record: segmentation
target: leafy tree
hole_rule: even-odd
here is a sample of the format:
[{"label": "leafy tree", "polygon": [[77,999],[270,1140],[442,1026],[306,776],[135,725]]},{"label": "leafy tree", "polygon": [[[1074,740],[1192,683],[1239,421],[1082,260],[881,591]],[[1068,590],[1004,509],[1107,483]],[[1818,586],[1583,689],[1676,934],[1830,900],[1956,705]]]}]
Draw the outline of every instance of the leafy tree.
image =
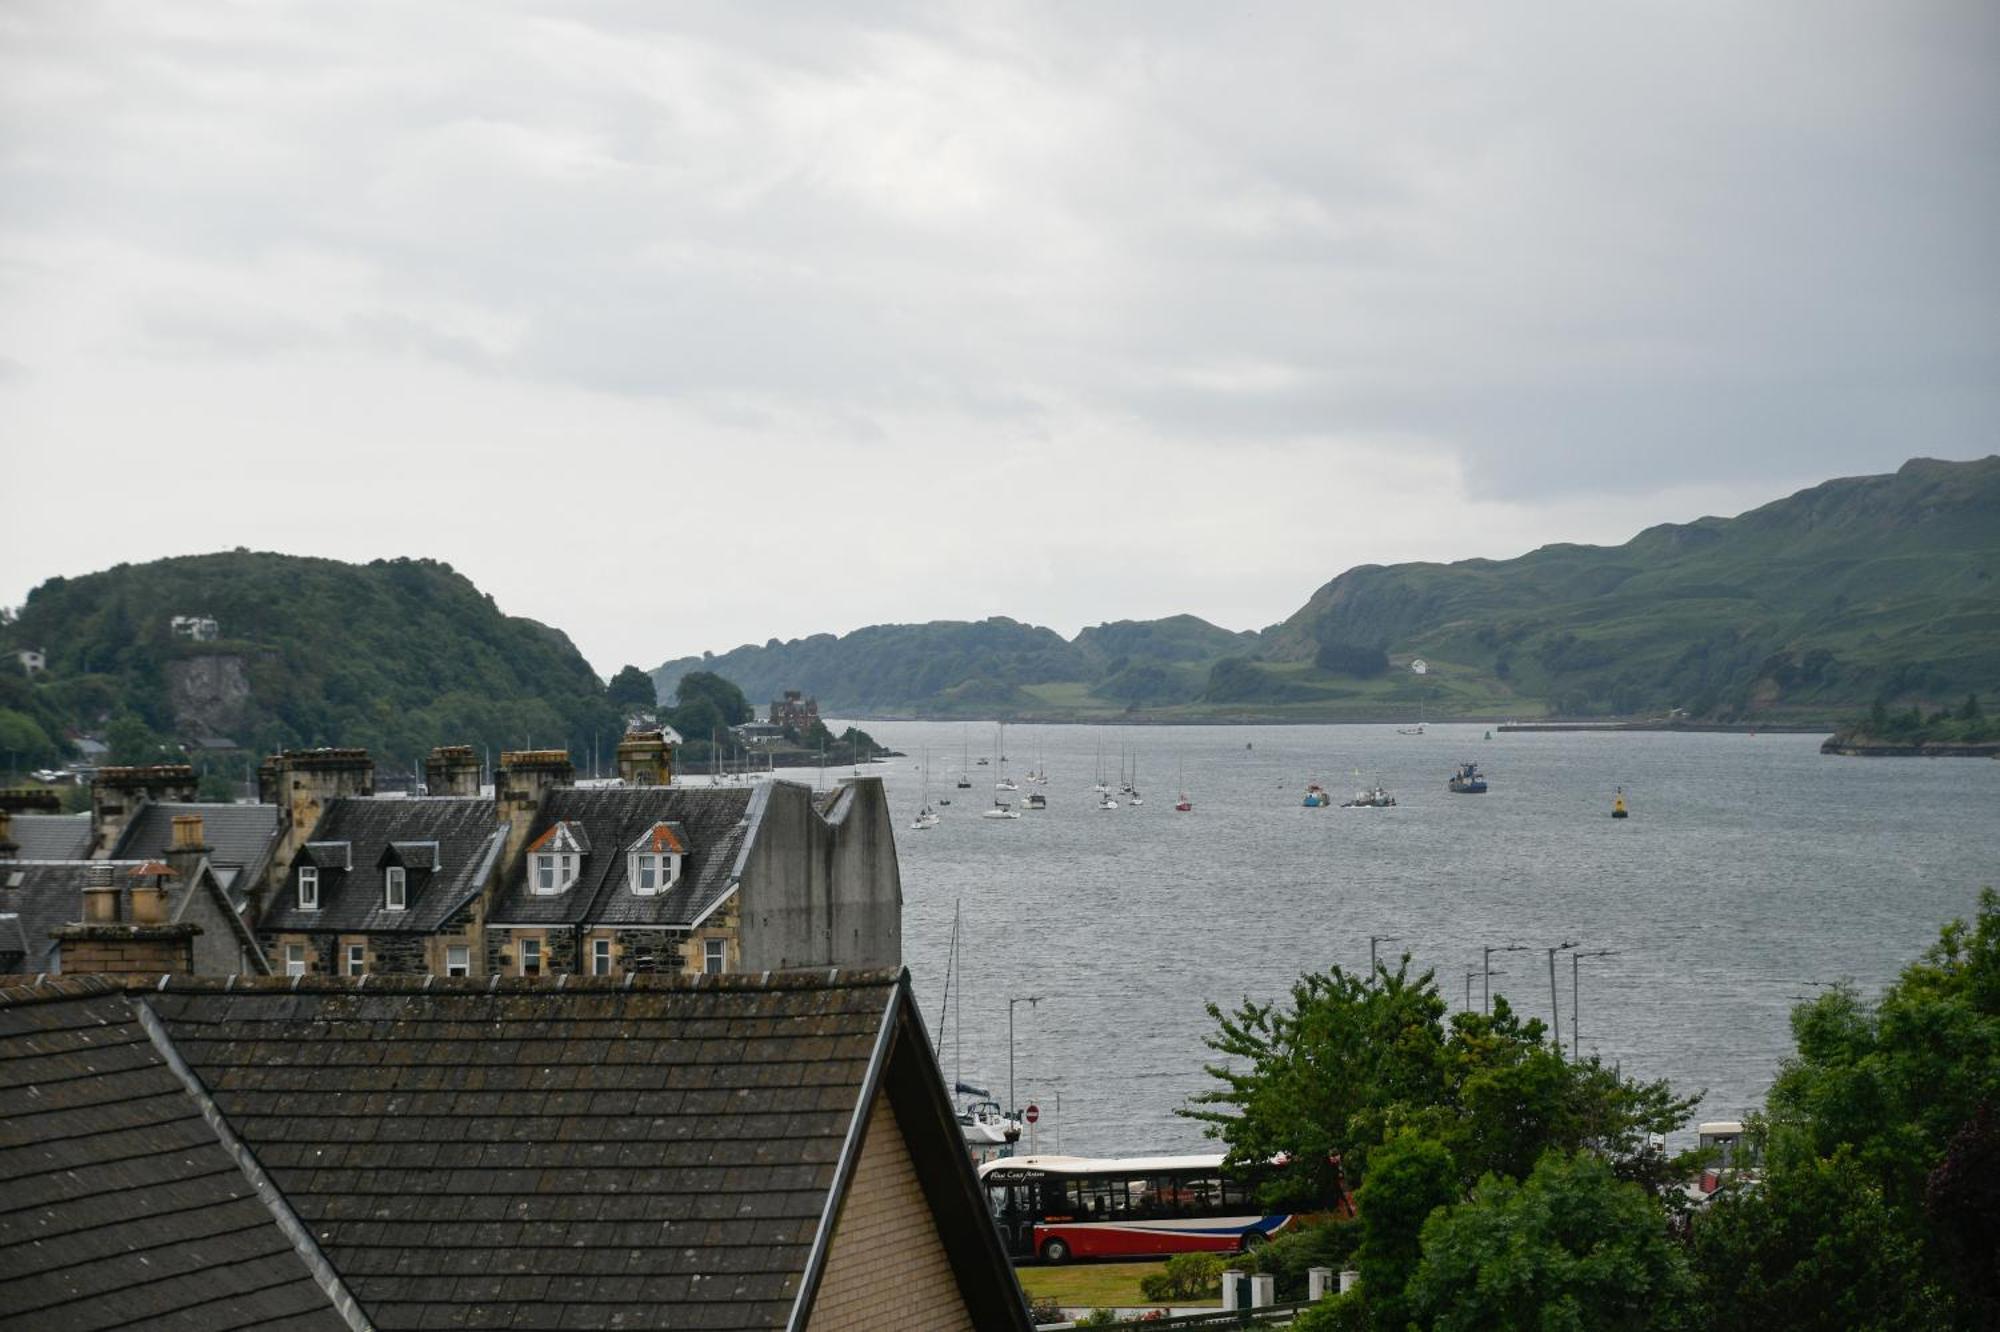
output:
[{"label": "leafy tree", "polygon": [[1970,1320],[1981,1326],[2000,1327],[2000,1225],[2000,1121],[1991,1102],[1985,1102],[1947,1145],[1945,1156],[1927,1182],[1926,1209],[1940,1253],[1957,1280]]},{"label": "leafy tree", "polygon": [[[1606,1163],[1590,1152],[1546,1153],[1523,1182],[1491,1174],[1481,1180],[1470,1203],[1432,1214],[1421,1230],[1422,1256],[1406,1292],[1410,1310],[1424,1327],[1440,1332],[1590,1332],[1682,1327],[1692,1283],[1683,1255],[1669,1239],[1657,1200],[1637,1186],[1616,1179]],[[1364,1269],[1363,1282],[1378,1299]]]},{"label": "leafy tree", "polygon": [[[1954,1310],[1935,1325],[1967,1320],[1990,1299],[1991,1284],[1968,1276],[1960,1259],[1967,1235],[1978,1236],[1983,1205],[1952,1168],[1979,1157],[1978,1116],[2000,1096],[2000,895],[1983,890],[1974,923],[1951,922],[1921,960],[1908,967],[1875,1005],[1842,986],[1794,1009],[1792,1024],[1797,1053],[1782,1069],[1768,1098],[1766,1135],[1775,1166],[1766,1187],[1770,1207],[1783,1208],[1800,1235],[1796,1245],[1858,1249],[1872,1245],[1904,1267],[1921,1268],[1905,1285],[1937,1289],[1940,1306]],[[1817,1195],[1834,1187],[1822,1177],[1831,1169],[1877,1199],[1880,1223],[1856,1239]],[[1880,1235],[1893,1233],[1916,1257],[1909,1265]],[[1865,1294],[1850,1291],[1834,1297],[1858,1303]],[[1858,1272],[1843,1279],[1852,1285],[1864,1279]],[[1842,1281],[1829,1263],[1828,1282]]]},{"label": "leafy tree", "polygon": [[105,741],[109,750],[109,762],[120,765],[144,765],[178,761],[181,756],[160,736],[135,715],[125,714],[115,719],[105,730]]},{"label": "leafy tree", "polygon": [[608,701],[614,706],[626,710],[655,708],[659,702],[651,676],[636,666],[628,664],[612,677],[607,690]]},{"label": "leafy tree", "polygon": [[1356,1256],[1361,1281],[1378,1326],[1395,1329],[1404,1323],[1405,1291],[1420,1262],[1422,1237],[1428,1219],[1463,1196],[1457,1166],[1449,1150],[1434,1140],[1406,1130],[1375,1149],[1369,1174],[1358,1192],[1360,1240]]},{"label": "leafy tree", "polygon": [[1980,721],[1983,715],[1976,692],[1968,695],[1966,700],[1959,713],[1959,719],[1968,722],[1975,722]]},{"label": "leafy tree", "polygon": [[1208,1005],[1218,1030],[1206,1043],[1230,1061],[1205,1067],[1221,1085],[1196,1094],[1183,1114],[1207,1123],[1210,1134],[1227,1142],[1232,1164],[1249,1170],[1282,1155],[1293,1163],[1264,1186],[1271,1202],[1325,1202],[1348,1181],[1366,1179],[1371,1151],[1396,1128],[1416,1127],[1450,1151],[1464,1193],[1485,1172],[1523,1176],[1547,1148],[1595,1148],[1637,1172],[1649,1135],[1684,1125],[1697,1098],[1676,1096],[1665,1082],[1632,1082],[1593,1059],[1567,1060],[1554,1049],[1540,1020],[1520,1021],[1501,998],[1490,1015],[1459,1014],[1445,1027],[1446,1004],[1429,972],[1411,978],[1406,964],[1364,980],[1337,967],[1295,982],[1288,1004],[1246,1002],[1232,1014]]},{"label": "leafy tree", "polygon": [[1699,1323],[1711,1332],[1762,1332],[1777,1327],[1814,1332],[1948,1326],[1940,1294],[1929,1277],[1918,1244],[1906,1234],[1879,1192],[1844,1148],[1829,1159],[1816,1158],[1808,1151],[1781,1151],[1761,1186],[1722,1194],[1694,1224],[1692,1257],[1700,1282]]}]

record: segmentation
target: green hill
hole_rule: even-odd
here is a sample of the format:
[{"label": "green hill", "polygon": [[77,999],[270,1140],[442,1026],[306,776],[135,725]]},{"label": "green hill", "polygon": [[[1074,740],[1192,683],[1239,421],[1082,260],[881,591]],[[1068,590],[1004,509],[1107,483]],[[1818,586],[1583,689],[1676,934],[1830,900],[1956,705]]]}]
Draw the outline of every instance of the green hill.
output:
[{"label": "green hill", "polygon": [[[664,697],[688,669],[720,670],[758,701],[791,687],[813,692],[832,713],[1068,719],[1413,719],[1422,708],[1431,716],[1663,716],[1678,708],[1697,720],[1833,721],[1883,701],[1934,708],[2000,688],[2000,457],[1965,463],[1914,460],[1892,475],[1833,480],[1739,516],[1652,527],[1615,548],[1554,544],[1514,559],[1356,567],[1321,587],[1297,613],[1259,634],[1230,632],[1190,616],[1102,624],[1066,641],[1052,631],[1005,620],[879,626],[671,662],[653,672]],[[1407,668],[1419,656],[1431,669],[1420,678]]]},{"label": "green hill", "polygon": [[1914,460],[1892,475],[1833,480],[1733,518],[1654,527],[1618,547],[1549,546],[1512,560],[1358,567],[1320,588],[1300,611],[1263,635],[1264,657],[1274,663],[1306,664],[1332,644],[1379,644],[1400,658],[1421,655],[1447,673],[1503,686],[1566,715],[1647,715],[1679,708],[1698,718],[1830,718],[1867,707],[1875,698],[1936,706],[1995,689],[2000,673],[2000,457],[1967,463]]},{"label": "green hill", "polygon": [[[146,750],[169,738],[227,737],[256,752],[301,745],[366,745],[384,764],[411,765],[435,743],[457,742],[489,747],[564,746],[588,754],[594,735],[607,745],[622,725],[603,684],[564,634],[532,620],[506,616],[468,580],[440,562],[400,559],[363,564],[240,551],[113,567],[84,577],[50,579],[33,590],[15,621],[0,627],[0,647],[46,649],[47,671],[30,679],[13,670],[0,671],[0,742],[19,752],[18,765],[54,760],[66,730],[106,735],[127,751]],[[171,622],[176,615],[212,617],[221,636],[201,643],[174,634]]]}]

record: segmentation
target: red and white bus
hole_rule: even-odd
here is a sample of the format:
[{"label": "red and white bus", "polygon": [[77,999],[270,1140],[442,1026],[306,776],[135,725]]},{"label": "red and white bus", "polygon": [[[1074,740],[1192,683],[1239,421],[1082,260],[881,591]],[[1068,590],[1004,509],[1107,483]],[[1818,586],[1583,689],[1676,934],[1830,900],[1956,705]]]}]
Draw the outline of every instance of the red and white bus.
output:
[{"label": "red and white bus", "polygon": [[1267,1211],[1256,1200],[1254,1186],[1225,1172],[1221,1154],[1105,1159],[1052,1156],[1013,1157],[990,1161],[978,1169],[992,1215],[1012,1258],[1060,1263],[1073,1258],[1162,1256],[1194,1251],[1238,1252],[1263,1242],[1293,1224],[1293,1214]]}]

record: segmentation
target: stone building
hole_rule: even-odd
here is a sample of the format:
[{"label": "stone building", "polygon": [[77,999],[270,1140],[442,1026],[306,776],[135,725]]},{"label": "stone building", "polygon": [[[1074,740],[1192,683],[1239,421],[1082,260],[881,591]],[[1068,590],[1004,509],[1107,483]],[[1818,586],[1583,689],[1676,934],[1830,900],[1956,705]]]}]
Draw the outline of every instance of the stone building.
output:
[{"label": "stone building", "polygon": [[9,814],[0,810],[0,972],[59,973],[114,971],[208,975],[265,974],[270,968],[213,862],[200,813],[185,813],[173,817],[169,840],[156,858],[39,860],[7,857],[11,842]]},{"label": "stone building", "polygon": [[470,749],[439,749],[426,766],[427,789],[460,793],[409,800],[376,799],[359,750],[280,756],[268,763],[270,790],[284,798],[269,895],[255,919],[273,970],[298,974],[572,975],[705,974],[837,966],[900,966],[901,888],[890,813],[879,779],[858,779],[825,796],[783,781],[746,788],[671,785],[672,742],[658,733],[627,736],[617,751],[622,785],[577,786],[573,762],[564,750],[503,753],[490,798],[481,796]]},{"label": "stone building", "polygon": [[784,690],[782,698],[770,702],[768,722],[772,725],[792,730],[802,738],[821,720],[816,698],[805,696],[800,690]]},{"label": "stone building", "polygon": [[421,974],[470,976],[487,974],[481,953],[486,900],[505,835],[494,817],[493,801],[474,797],[375,798],[354,796],[326,800],[308,834],[292,852],[283,885],[271,893],[257,920],[258,935],[277,974]]},{"label": "stone building", "polygon": [[15,1150],[0,1153],[0,1191],[22,1221],[0,1228],[0,1321],[47,1328],[281,1326],[314,1332],[359,1328],[788,1329],[792,1332],[1028,1332],[1027,1310],[986,1209],[905,973],[840,972],[792,976],[534,980],[57,978],[0,987],[0,1113]]}]

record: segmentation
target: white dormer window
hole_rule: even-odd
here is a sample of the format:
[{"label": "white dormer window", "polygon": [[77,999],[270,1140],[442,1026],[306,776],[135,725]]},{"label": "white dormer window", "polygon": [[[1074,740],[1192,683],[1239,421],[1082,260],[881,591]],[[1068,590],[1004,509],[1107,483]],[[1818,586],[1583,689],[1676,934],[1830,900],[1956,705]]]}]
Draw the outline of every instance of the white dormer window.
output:
[{"label": "white dormer window", "polygon": [[582,859],[589,850],[588,841],[581,826],[572,822],[558,822],[528,846],[528,885],[532,895],[556,895],[566,891],[581,877]]},{"label": "white dormer window", "polygon": [[686,843],[677,824],[659,823],[628,848],[628,880],[633,895],[648,896],[659,895],[673,888],[681,875]]},{"label": "white dormer window", "polygon": [[298,887],[298,907],[302,910],[315,911],[319,909],[319,890],[318,871],[316,867],[304,866],[299,870]]},{"label": "white dormer window", "polygon": [[577,857],[571,854],[542,853],[534,856],[533,890],[536,895],[554,895],[566,891],[578,878]]},{"label": "white dormer window", "polygon": [[385,909],[391,911],[401,911],[407,908],[407,882],[405,869],[399,865],[386,868],[384,877]]}]

